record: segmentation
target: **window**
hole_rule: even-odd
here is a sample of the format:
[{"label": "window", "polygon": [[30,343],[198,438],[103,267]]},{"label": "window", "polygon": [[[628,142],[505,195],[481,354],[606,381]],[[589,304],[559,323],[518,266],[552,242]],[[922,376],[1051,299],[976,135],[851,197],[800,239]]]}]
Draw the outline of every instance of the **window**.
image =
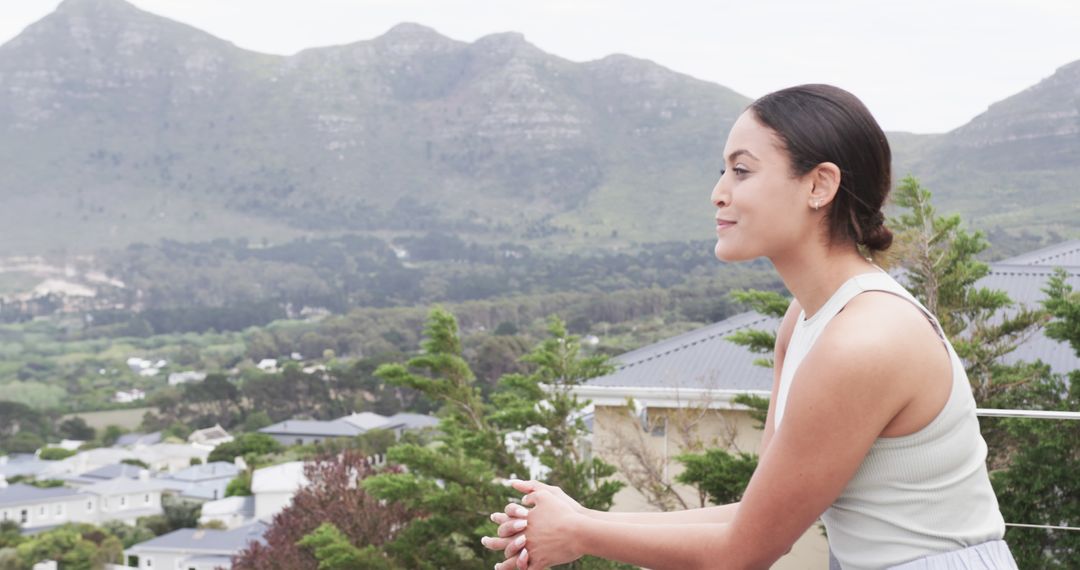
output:
[{"label": "window", "polygon": [[[213,492],[213,500],[217,500],[219,497],[219,491],[218,489],[214,489]],[[6,512],[5,515],[6,517]]]},{"label": "window", "polygon": [[20,513],[20,523],[25,525],[28,521],[28,509],[22,509]]},{"label": "window", "polygon": [[301,438],[296,438],[295,443],[297,445],[302,445],[303,443],[303,439]]},{"label": "window", "polygon": [[39,507],[39,516],[43,516],[42,517],[46,515],[46,506],[43,505]]},{"label": "window", "polygon": [[55,505],[55,515],[58,516],[63,516],[64,512],[64,505],[65,504],[62,503]]},{"label": "window", "polygon": [[152,567],[153,566],[152,562],[152,558],[148,557],[144,560],[144,566],[148,568]]},{"label": "window", "polygon": [[125,507],[126,505],[126,496],[121,496],[120,499],[120,507]]},{"label": "window", "polygon": [[[8,511],[4,510],[0,516],[0,520],[6,521],[9,517]],[[215,493],[216,495],[216,490]]]},{"label": "window", "polygon": [[145,494],[144,497],[144,502],[145,504],[149,504],[151,503],[151,499],[150,494]]},{"label": "window", "polygon": [[89,512],[93,510],[93,502],[94,501],[91,500],[87,501],[86,508],[87,512]]}]

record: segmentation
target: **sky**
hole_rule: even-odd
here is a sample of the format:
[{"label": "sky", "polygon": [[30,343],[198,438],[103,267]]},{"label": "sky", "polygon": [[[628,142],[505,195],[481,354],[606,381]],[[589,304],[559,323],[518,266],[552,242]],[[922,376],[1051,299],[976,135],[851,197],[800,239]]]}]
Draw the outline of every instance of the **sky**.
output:
[{"label": "sky", "polygon": [[[542,50],[573,61],[589,61],[617,52],[651,60],[668,68],[728,87],[751,98],[783,87],[803,83],[831,83],[852,91],[865,102],[886,130],[938,133],[961,126],[997,102],[1039,82],[1067,63],[1080,59],[1080,0],[550,0],[130,0],[141,9],[194,26],[249,50],[286,55],[311,47],[341,44],[377,37],[396,24],[407,21],[426,25],[451,38],[470,42],[488,34],[515,31]],[[0,42],[5,42],[54,9],[60,0],[0,0]]]}]

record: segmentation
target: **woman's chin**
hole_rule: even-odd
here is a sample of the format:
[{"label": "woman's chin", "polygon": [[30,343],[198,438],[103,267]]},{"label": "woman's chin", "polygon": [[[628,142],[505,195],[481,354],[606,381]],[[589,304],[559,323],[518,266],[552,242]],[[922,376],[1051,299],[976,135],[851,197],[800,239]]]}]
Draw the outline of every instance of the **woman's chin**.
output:
[{"label": "woman's chin", "polygon": [[745,261],[753,258],[755,256],[749,256],[738,248],[734,247],[729,243],[725,243],[719,239],[714,248],[714,254],[717,259],[723,262],[734,262]]}]

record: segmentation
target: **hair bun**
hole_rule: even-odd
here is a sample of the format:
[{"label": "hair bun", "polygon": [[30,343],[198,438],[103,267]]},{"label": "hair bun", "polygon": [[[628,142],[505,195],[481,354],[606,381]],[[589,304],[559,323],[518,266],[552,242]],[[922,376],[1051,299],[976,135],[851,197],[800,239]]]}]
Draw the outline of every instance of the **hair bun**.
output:
[{"label": "hair bun", "polygon": [[875,252],[885,251],[890,247],[893,241],[893,233],[882,223],[878,223],[866,232],[864,238],[862,245]]}]

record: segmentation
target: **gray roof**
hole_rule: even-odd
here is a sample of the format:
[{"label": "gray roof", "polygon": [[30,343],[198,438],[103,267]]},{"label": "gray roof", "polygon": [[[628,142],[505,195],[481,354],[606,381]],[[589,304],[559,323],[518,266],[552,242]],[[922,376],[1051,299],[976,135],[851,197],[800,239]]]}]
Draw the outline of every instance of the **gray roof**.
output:
[{"label": "gray roof", "polygon": [[143,468],[139,466],[119,463],[107,465],[84,473],[79,477],[97,480],[110,480],[119,477],[124,477],[134,479],[139,478],[139,473]]},{"label": "gray roof", "polygon": [[79,495],[79,490],[65,487],[39,488],[21,483],[9,484],[6,488],[0,488],[0,506],[7,506],[50,501],[58,498]]},{"label": "gray roof", "polygon": [[208,554],[220,554],[227,555],[237,553],[253,541],[262,541],[268,525],[261,520],[229,530],[183,528],[134,545],[128,549],[126,553],[137,553],[149,551],[181,551]]},{"label": "gray roof", "polygon": [[[725,320],[615,357],[616,371],[611,374],[588,381],[590,386],[671,387],[736,390],[771,390],[772,371],[752,364],[757,356],[744,348],[724,339],[737,330],[748,329],[777,330],[780,320],[751,312],[737,315]],[[1074,240],[992,264],[988,275],[978,282],[977,286],[1005,291],[1013,301],[1035,309],[1045,297],[1044,288],[1056,267],[1063,267],[1068,274],[1067,281],[1076,291],[1080,291],[1080,240]],[[1059,374],[1080,368],[1080,360],[1068,344],[1049,339],[1040,331],[1003,359],[1008,362],[1041,360]]]},{"label": "gray roof", "polygon": [[734,316],[725,320],[618,356],[614,359],[618,369],[611,374],[593,379],[587,384],[594,386],[654,387],[658,386],[726,390],[771,390],[772,374],[770,369],[754,365],[753,361],[760,356],[725,339],[738,330],[753,329],[776,330],[781,320],[750,312]]},{"label": "gray roof", "polygon": [[205,464],[192,466],[167,475],[161,478],[185,482],[195,482],[225,478],[232,478],[239,474],[240,470],[235,464],[229,462],[218,461]]},{"label": "gray roof", "polygon": [[420,429],[437,426],[439,422],[438,418],[429,415],[412,413],[402,412],[389,417],[384,427],[387,429],[401,428],[408,429]]},{"label": "gray roof", "polygon": [[56,462],[40,460],[35,454],[13,454],[0,458],[0,474],[7,478],[26,475],[35,476]]},{"label": "gray roof", "polygon": [[129,447],[137,445],[150,445],[158,443],[162,440],[162,433],[159,431],[148,434],[140,433],[132,433],[121,435],[112,447]]},{"label": "gray roof", "polygon": [[346,422],[338,420],[327,421],[305,420],[287,420],[257,430],[261,433],[273,435],[286,435],[330,437],[351,437],[361,434],[364,430]]},{"label": "gray roof", "polygon": [[1080,266],[1080,240],[1071,240],[1000,261],[999,264],[1012,265],[1030,265],[1056,267]]}]

